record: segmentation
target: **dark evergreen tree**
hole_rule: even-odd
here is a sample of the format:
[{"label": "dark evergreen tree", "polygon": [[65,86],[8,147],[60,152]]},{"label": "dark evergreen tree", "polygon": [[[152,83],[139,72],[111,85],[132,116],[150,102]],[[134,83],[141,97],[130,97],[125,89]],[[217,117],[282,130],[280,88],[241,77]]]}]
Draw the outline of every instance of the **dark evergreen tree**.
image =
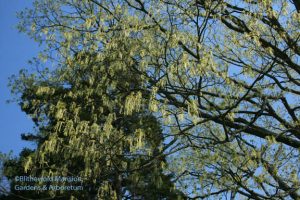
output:
[{"label": "dark evergreen tree", "polygon": [[[99,62],[95,54],[83,52],[74,56],[72,68],[63,68],[57,71],[47,80],[37,79],[28,79],[17,86],[22,89],[20,105],[23,111],[32,118],[39,130],[39,134],[23,134],[22,139],[36,142],[37,150],[26,150],[22,151],[19,158],[7,161],[4,166],[5,175],[11,182],[11,196],[3,198],[16,198],[20,197],[37,199],[48,197],[56,199],[68,199],[72,198],[87,199],[184,199],[184,195],[176,190],[171,176],[164,173],[163,166],[168,164],[162,151],[164,147],[161,125],[143,104],[136,110],[129,114],[124,114],[123,110],[127,99],[124,93],[129,95],[137,89],[142,87],[138,76],[131,76],[122,72],[109,75],[110,77],[103,77],[101,70],[109,70],[112,61],[106,60]],[[83,181],[75,184],[83,187],[83,191],[49,191],[19,191],[15,190],[15,186],[21,183],[14,180],[14,176],[30,176],[38,177],[55,175],[66,176],[81,176]],[[84,145],[93,145],[91,154],[85,152],[87,146],[80,147],[77,143],[72,149],[68,149],[71,142],[70,134],[74,134],[78,130],[76,138],[82,138]],[[53,141],[53,134],[60,143],[60,147],[44,147]],[[56,150],[43,154],[44,148],[59,148]],[[121,104],[111,103],[118,98],[123,99]],[[106,99],[99,95],[99,90],[105,91]],[[33,182],[23,183],[23,185],[40,185]],[[105,78],[108,84],[101,84]],[[116,85],[112,87],[113,81],[117,80]],[[122,92],[120,96],[115,88]],[[87,169],[91,171],[83,176]],[[30,167],[28,167],[28,160],[30,160]],[[48,188],[51,183],[46,183]],[[76,110],[75,106],[81,108]]]}]

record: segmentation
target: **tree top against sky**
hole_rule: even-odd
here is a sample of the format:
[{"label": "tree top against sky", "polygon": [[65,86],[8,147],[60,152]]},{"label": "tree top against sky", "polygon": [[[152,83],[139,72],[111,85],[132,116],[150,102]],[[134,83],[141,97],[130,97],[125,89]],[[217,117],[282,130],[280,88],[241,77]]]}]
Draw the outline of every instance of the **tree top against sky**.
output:
[{"label": "tree top against sky", "polygon": [[[84,167],[76,173],[89,177],[88,180],[94,180],[101,175],[101,168],[91,166],[99,164],[97,157],[107,148],[115,154],[121,154],[126,157],[128,152],[148,155],[151,159],[146,161],[152,162],[164,155],[169,163],[163,170],[172,173],[175,186],[190,198],[212,198],[216,195],[233,198],[268,199],[299,198],[300,98],[300,65],[299,61],[300,51],[300,10],[299,1],[276,1],[264,0],[260,1],[212,0],[207,1],[195,0],[143,0],[107,0],[103,1],[91,0],[46,0],[34,2],[34,7],[19,13],[20,21],[19,28],[46,47],[32,64],[37,67],[36,73],[28,73],[24,70],[12,80],[12,90],[18,97],[23,110],[31,116],[39,130],[43,141],[33,156],[29,156],[25,166],[26,170],[38,165],[45,167],[44,174],[66,172],[71,169],[67,163],[61,165],[53,164],[55,170],[45,170],[48,164],[47,155],[61,155],[63,161],[78,155],[84,157]],[[132,132],[137,136],[127,135],[118,127],[119,119],[133,116],[144,110],[154,116],[161,126],[163,143],[156,154],[150,151],[146,130],[139,128]],[[98,190],[118,191],[113,187],[103,184]],[[117,142],[116,148],[108,148]],[[139,163],[142,169],[147,163]],[[126,137],[117,138],[124,133]]]}]

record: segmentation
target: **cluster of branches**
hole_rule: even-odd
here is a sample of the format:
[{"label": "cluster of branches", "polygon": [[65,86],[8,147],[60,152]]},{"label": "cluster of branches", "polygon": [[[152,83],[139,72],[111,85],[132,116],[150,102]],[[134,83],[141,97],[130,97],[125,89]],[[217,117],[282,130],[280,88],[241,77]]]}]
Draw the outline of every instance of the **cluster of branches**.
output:
[{"label": "cluster of branches", "polygon": [[[48,1],[35,2],[35,7],[30,11],[20,13],[21,20],[20,29],[47,45],[46,51],[40,55],[40,60],[46,57],[58,67],[49,72],[42,70],[39,77],[22,74],[14,80],[13,89],[16,94],[21,94],[20,101],[25,111],[33,117],[41,131],[48,132],[42,142],[62,139],[66,142],[59,145],[59,151],[53,150],[50,146],[44,145],[37,149],[38,155],[42,152],[56,155],[67,150],[66,146],[71,145],[73,150],[79,147],[68,141],[75,141],[72,135],[62,136],[64,132],[69,131],[66,125],[70,120],[77,124],[88,122],[86,127],[92,127],[95,123],[100,126],[99,141],[106,133],[123,145],[113,146],[111,153],[120,153],[124,159],[134,149],[143,154],[149,154],[149,135],[158,133],[145,131],[146,138],[136,132],[144,127],[129,128],[125,126],[119,127],[124,117],[137,115],[142,110],[147,111],[161,126],[160,141],[151,147],[151,159],[142,161],[139,170],[146,170],[149,164],[166,157],[165,162],[169,162],[160,174],[163,178],[165,173],[173,173],[173,178],[166,179],[168,187],[173,184],[180,192],[172,190],[178,197],[194,199],[206,199],[220,197],[234,199],[245,197],[249,199],[300,199],[299,188],[300,104],[300,66],[299,62],[300,50],[300,1],[270,1],[188,0],[184,1],[178,0],[127,0],[123,1],[111,0],[102,1],[92,0],[78,1],[74,0],[58,1]],[[70,98],[64,102],[77,102],[66,106],[57,103],[64,98]],[[144,139],[143,145],[137,140],[127,139],[134,135]],[[125,137],[116,137],[120,133],[107,128],[109,123]],[[91,135],[92,129],[87,128],[88,131],[79,131],[81,135]],[[80,139],[86,146],[91,145],[91,140]],[[41,165],[41,158],[37,155],[35,165]],[[81,174],[89,167],[85,166],[75,173]],[[114,144],[111,140],[104,139],[107,146]],[[59,165],[53,161],[54,167],[63,168],[65,164]],[[100,182],[95,191],[103,191]],[[127,192],[117,192],[118,199]],[[98,163],[97,159],[83,162]],[[95,153],[103,149],[95,147]],[[131,130],[130,134],[123,130]],[[98,177],[102,174],[94,172]],[[139,123],[135,120],[131,123]],[[79,137],[77,132],[74,136]]]}]

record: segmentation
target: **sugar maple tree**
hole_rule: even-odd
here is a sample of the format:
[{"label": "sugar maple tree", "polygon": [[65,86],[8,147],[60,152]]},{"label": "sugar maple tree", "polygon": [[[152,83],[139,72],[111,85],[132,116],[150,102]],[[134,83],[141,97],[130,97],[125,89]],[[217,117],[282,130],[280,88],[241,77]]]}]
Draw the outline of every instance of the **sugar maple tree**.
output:
[{"label": "sugar maple tree", "polygon": [[[19,28],[44,45],[45,49],[38,57],[33,65],[42,66],[36,73],[28,74],[22,73],[12,81],[13,92],[20,96],[19,101],[36,122],[41,131],[52,123],[44,142],[38,148],[34,157],[29,157],[24,169],[47,166],[49,155],[60,155],[61,163],[52,163],[58,172],[68,173],[67,161],[80,156],[84,161],[84,168],[77,173],[93,181],[104,167],[98,165],[102,155],[112,157],[127,152],[147,155],[151,157],[148,163],[155,162],[165,155],[169,164],[164,167],[164,173],[172,172],[175,186],[188,197],[194,199],[200,198],[263,199],[299,199],[299,171],[300,123],[299,119],[300,69],[299,57],[300,53],[300,1],[242,0],[123,0],[43,0],[35,2],[33,8],[21,12]],[[157,132],[138,128],[128,135],[118,127],[121,123],[118,116],[134,116],[145,109],[162,124],[161,140],[165,142],[155,154],[148,137],[154,137]],[[103,183],[96,191],[113,194],[123,194]],[[108,159],[106,163],[108,170],[113,163]],[[45,175],[56,173],[45,168]],[[140,166],[142,170],[147,170],[147,163]],[[113,145],[117,139],[121,145]],[[67,91],[60,97],[61,90]]]}]

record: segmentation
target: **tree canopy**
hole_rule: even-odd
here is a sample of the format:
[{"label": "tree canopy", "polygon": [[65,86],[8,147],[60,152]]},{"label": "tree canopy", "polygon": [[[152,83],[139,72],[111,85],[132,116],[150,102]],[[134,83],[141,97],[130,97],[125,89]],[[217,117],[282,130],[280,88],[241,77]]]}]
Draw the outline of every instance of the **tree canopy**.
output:
[{"label": "tree canopy", "polygon": [[[36,69],[30,71],[22,70],[19,75],[12,78],[11,87],[23,111],[32,117],[38,129],[38,147],[23,163],[24,171],[45,176],[75,174],[86,178],[88,186],[96,192],[93,198],[122,199],[127,195],[129,199],[172,199],[176,198],[203,199],[300,199],[300,162],[299,158],[300,136],[300,2],[296,0],[287,1],[282,0],[118,0],[40,0],[34,2],[33,7],[19,13],[20,20],[19,29],[42,44],[44,49],[31,63]],[[139,196],[142,190],[150,192],[151,196]],[[157,173],[148,173],[148,169],[156,169]],[[128,183],[117,187],[123,179]],[[167,196],[154,196],[160,192]],[[81,198],[74,193],[71,198]]]}]

